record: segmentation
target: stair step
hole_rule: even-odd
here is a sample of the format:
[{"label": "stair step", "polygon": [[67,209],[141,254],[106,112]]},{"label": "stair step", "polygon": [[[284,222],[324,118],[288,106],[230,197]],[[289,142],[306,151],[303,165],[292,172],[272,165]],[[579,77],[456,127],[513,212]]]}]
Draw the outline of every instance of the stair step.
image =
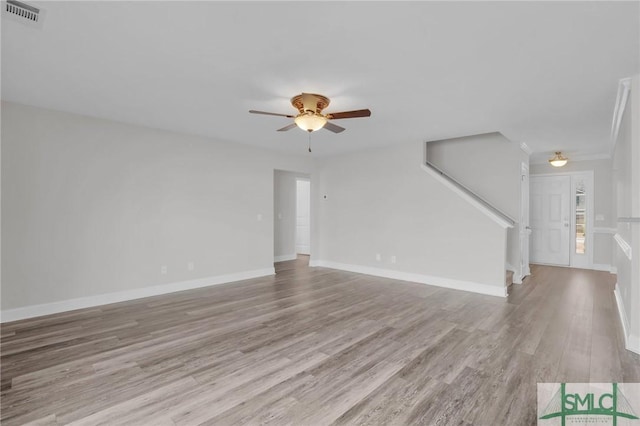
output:
[{"label": "stair step", "polygon": [[513,271],[511,271],[507,270],[506,273],[505,282],[507,287],[513,284]]}]

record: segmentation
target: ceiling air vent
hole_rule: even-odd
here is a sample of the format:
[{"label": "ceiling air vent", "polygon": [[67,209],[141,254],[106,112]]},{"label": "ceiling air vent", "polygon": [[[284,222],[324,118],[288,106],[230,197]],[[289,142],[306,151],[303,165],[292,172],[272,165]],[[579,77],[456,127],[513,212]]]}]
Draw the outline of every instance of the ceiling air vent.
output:
[{"label": "ceiling air vent", "polygon": [[41,27],[43,18],[43,10],[25,3],[14,0],[6,0],[3,4],[3,16],[30,26]]}]

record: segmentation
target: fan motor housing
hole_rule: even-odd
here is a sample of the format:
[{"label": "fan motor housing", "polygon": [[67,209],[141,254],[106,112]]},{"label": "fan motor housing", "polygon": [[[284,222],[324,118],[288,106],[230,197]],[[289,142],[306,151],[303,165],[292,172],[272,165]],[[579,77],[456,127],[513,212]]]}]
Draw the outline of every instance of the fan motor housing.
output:
[{"label": "fan motor housing", "polygon": [[319,114],[329,105],[330,101],[327,97],[317,94],[312,94],[304,93],[299,95],[295,96],[291,99],[291,104],[302,114],[307,111],[311,111]]}]

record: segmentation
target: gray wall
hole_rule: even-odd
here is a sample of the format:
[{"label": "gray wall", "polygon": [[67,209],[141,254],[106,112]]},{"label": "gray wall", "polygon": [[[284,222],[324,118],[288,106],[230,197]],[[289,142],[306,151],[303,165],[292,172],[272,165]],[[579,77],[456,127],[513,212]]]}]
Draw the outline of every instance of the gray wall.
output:
[{"label": "gray wall", "polygon": [[[448,278],[504,287],[505,230],[420,168],[424,154],[424,144],[417,142],[322,159],[318,161],[316,172],[315,197],[319,231],[312,260],[333,262]],[[376,253],[381,253],[381,261],[376,261]],[[397,262],[391,263],[391,256],[396,256]]]},{"label": "gray wall", "polygon": [[436,166],[513,219],[516,223],[513,228],[508,230],[507,261],[514,270],[519,271],[520,261],[520,231],[519,227],[521,203],[521,189],[520,185],[521,163],[529,164],[529,157],[520,147],[518,143],[510,141],[498,132],[437,141],[427,143],[427,159]]},{"label": "gray wall", "polygon": [[[612,265],[612,250],[613,234],[607,230],[615,228],[616,220],[614,209],[614,199],[612,191],[612,165],[611,160],[605,159],[600,160],[578,161],[573,161],[569,158],[569,162],[561,168],[552,167],[548,162],[541,164],[531,164],[530,169],[530,174],[560,174],[569,172],[594,171],[594,226],[597,232],[594,233],[594,248],[593,263],[601,265]],[[604,220],[595,220],[598,215],[603,216]]]},{"label": "gray wall", "polygon": [[[2,107],[2,250],[2,310],[199,278],[273,267],[273,169],[297,170],[310,174],[313,164],[309,156],[297,157],[241,145],[3,102]],[[195,262],[195,271],[187,271],[187,262]],[[167,275],[160,274],[161,265],[167,265]]]}]

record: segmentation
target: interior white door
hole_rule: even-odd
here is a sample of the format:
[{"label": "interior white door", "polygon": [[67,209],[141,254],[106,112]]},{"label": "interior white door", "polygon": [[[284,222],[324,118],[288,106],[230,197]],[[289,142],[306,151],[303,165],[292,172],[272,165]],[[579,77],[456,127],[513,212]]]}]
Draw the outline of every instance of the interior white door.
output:
[{"label": "interior white door", "polygon": [[310,180],[297,180],[296,185],[296,253],[310,255]]},{"label": "interior white door", "polygon": [[571,180],[570,176],[532,176],[530,180],[530,226],[532,230],[531,237],[531,263],[537,263],[569,266],[570,258],[570,215],[571,207],[570,200]]}]

